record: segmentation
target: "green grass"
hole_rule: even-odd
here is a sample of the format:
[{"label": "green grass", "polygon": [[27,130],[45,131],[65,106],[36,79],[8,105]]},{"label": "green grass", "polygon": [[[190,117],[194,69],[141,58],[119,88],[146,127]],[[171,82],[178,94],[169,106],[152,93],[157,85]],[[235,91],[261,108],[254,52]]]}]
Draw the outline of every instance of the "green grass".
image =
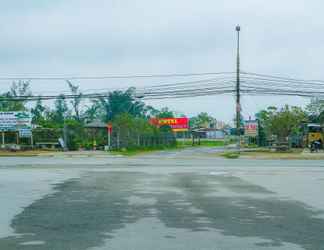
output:
[{"label": "green grass", "polygon": [[236,159],[240,157],[240,154],[237,152],[224,152],[226,153],[222,153],[221,156],[228,159]]},{"label": "green grass", "polygon": [[158,151],[169,150],[173,150],[178,148],[175,146],[173,147],[165,147],[143,148],[133,148],[127,149],[125,148],[120,150],[116,150],[110,151],[112,153],[118,155],[129,156],[133,156],[141,154],[149,153]]},{"label": "green grass", "polygon": [[[126,148],[118,150],[111,151],[111,153],[118,155],[128,156],[132,156],[153,152],[167,150],[178,150],[188,148],[193,146],[191,140],[185,140],[184,142],[180,140],[178,140],[176,146],[170,146],[166,147],[160,146],[159,147],[135,148],[126,149]],[[201,140],[201,141],[200,145],[196,144],[195,143],[194,147],[204,146],[209,147],[219,147],[224,146],[224,141],[208,140]]]}]

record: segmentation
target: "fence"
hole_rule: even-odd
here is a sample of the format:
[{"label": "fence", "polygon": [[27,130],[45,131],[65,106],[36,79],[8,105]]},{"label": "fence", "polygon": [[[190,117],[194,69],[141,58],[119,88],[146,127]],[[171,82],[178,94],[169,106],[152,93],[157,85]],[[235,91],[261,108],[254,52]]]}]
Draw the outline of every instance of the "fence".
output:
[{"label": "fence", "polygon": [[112,133],[111,141],[111,145],[112,149],[116,149],[116,150],[124,148],[128,149],[135,148],[148,148],[167,147],[176,146],[176,139],[173,133],[166,132],[162,132],[157,134],[133,133],[129,131],[123,132],[117,130]]}]

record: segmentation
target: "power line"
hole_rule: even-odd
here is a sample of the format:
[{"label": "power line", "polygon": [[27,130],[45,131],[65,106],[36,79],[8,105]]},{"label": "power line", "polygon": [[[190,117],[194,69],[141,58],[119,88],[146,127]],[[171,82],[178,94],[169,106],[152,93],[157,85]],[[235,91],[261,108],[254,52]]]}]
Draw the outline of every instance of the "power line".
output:
[{"label": "power line", "polygon": [[0,81],[5,81],[26,80],[44,80],[48,81],[55,80],[64,80],[62,81],[69,80],[95,80],[116,79],[126,79],[147,78],[161,78],[182,77],[207,76],[210,75],[221,75],[232,74],[235,72],[204,72],[202,73],[187,73],[159,74],[154,74],[132,75],[115,75],[93,76],[70,76],[48,77],[37,77],[33,76],[15,77],[0,77]]},{"label": "power line", "polygon": [[242,71],[241,74],[247,75],[251,75],[256,76],[270,78],[274,79],[290,81],[305,82],[315,82],[324,83],[324,80],[312,80],[300,79],[288,77],[285,77],[273,75],[262,74],[250,72]]},{"label": "power line", "polygon": [[[220,77],[216,78],[210,78],[192,81],[187,81],[171,83],[157,83],[153,85],[144,86],[138,87],[136,89],[143,92],[152,90],[152,89],[156,90],[166,88],[170,89],[173,88],[180,88],[180,86],[186,87],[190,87],[190,85],[194,85],[195,84],[200,83],[199,86],[206,85],[212,85],[216,83],[222,84],[223,83],[227,83],[223,81],[226,80],[234,80],[234,77]],[[100,88],[84,89],[80,89],[80,92],[84,93],[89,92],[99,92],[103,91],[110,92],[118,90],[119,91],[125,91],[131,87],[120,87],[116,88],[110,87],[112,88]],[[64,91],[46,91],[46,93],[57,94],[67,94],[72,92],[68,90]],[[37,94],[39,95],[44,93],[44,91],[40,92],[34,92],[32,93]]]},{"label": "power line", "polygon": [[[173,98],[192,97],[233,93],[235,89],[235,80],[234,76],[221,76],[224,74],[232,74],[229,72],[220,72],[216,73],[201,73],[198,75],[217,74],[222,77],[201,79],[190,81],[186,81],[171,83],[162,83],[149,86],[145,86],[137,89],[137,91],[142,92],[141,96],[144,100],[155,99],[166,99]],[[243,72],[241,88],[242,93],[249,95],[291,95],[307,97],[320,96],[324,96],[324,92],[318,91],[317,87],[324,87],[324,82],[316,81],[313,82],[299,79],[281,77],[252,73]],[[45,95],[15,96],[4,96],[0,97],[0,100],[5,101],[23,101],[48,100],[59,99],[57,98],[71,99],[75,98],[90,99],[107,98],[113,89],[99,93],[98,90],[109,90],[107,89],[92,89],[94,93]],[[185,76],[183,74],[172,74],[172,76]],[[154,77],[161,76],[163,75],[154,75]],[[171,76],[170,74],[162,76]],[[131,76],[122,76],[125,77],[133,77]],[[136,77],[140,77],[138,74]],[[147,74],[145,77],[149,77]]]},{"label": "power line", "polygon": [[[172,83],[164,83],[157,85],[150,86],[146,86],[137,90],[145,94],[146,98],[150,96],[157,96],[181,94],[184,95],[193,94],[197,95],[198,92],[209,90],[223,89],[228,88],[232,88],[232,82],[224,80],[234,79],[230,77],[223,77],[221,78],[210,78],[193,81],[189,81]],[[41,100],[48,100],[61,98],[70,99],[78,97],[79,98],[102,98],[107,97],[110,92],[114,90],[121,90],[119,89],[110,89],[110,91],[89,93],[76,94],[77,95],[69,94],[46,95],[30,96],[6,96],[1,98],[1,100],[6,101],[32,101],[40,99]]]}]

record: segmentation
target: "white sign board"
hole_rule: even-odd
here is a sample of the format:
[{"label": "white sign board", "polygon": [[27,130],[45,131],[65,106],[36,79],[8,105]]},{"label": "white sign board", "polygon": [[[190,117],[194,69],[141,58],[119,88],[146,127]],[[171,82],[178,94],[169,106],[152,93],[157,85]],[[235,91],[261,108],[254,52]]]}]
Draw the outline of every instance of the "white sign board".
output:
[{"label": "white sign board", "polygon": [[31,128],[31,123],[32,117],[30,112],[26,112],[22,111],[20,112],[0,112],[0,131],[19,131],[20,129],[27,128]]},{"label": "white sign board", "polygon": [[20,129],[19,132],[19,137],[22,138],[31,138],[32,136],[32,130],[28,128],[22,128],[24,129]]}]

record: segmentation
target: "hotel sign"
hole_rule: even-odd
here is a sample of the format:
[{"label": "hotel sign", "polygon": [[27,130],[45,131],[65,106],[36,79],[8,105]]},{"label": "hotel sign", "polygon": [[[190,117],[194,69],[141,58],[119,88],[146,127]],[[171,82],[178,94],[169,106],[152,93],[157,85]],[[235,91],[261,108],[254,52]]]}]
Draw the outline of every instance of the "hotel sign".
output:
[{"label": "hotel sign", "polygon": [[170,126],[170,127],[174,132],[187,131],[188,131],[189,127],[189,120],[190,119],[182,117],[184,118],[154,118],[150,119],[150,123],[158,127],[165,126]]}]

